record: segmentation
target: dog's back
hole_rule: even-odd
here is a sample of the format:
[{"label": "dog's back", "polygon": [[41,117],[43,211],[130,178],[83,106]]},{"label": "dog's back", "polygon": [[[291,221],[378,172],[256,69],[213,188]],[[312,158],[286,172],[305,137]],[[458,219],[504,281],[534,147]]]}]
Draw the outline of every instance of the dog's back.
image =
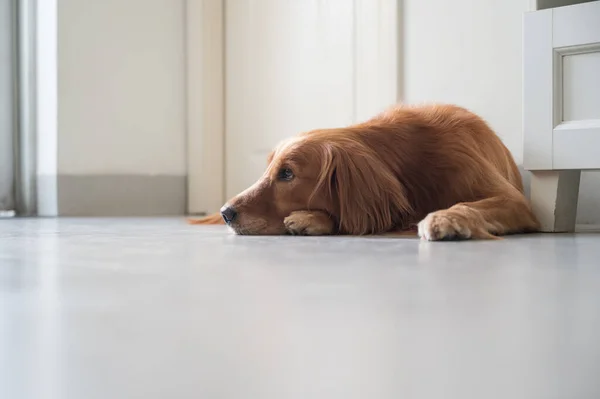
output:
[{"label": "dog's back", "polygon": [[433,104],[435,105],[411,106],[399,105],[388,110],[368,121],[356,126],[359,130],[362,128],[370,133],[364,135],[365,142],[381,147],[380,152],[397,175],[399,180],[405,184],[410,201],[415,210],[415,218],[419,219],[431,211],[448,207],[459,202],[474,201],[492,194],[501,189],[506,181],[521,193],[523,189],[521,176],[510,152],[495,133],[483,119],[471,112],[458,106]]}]

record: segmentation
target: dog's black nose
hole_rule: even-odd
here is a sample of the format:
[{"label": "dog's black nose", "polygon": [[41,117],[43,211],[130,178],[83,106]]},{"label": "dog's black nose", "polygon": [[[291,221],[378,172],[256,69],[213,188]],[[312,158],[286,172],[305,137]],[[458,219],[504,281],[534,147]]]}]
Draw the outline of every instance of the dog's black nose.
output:
[{"label": "dog's black nose", "polygon": [[226,205],[220,209],[220,212],[226,224],[229,224],[233,222],[237,215],[237,213],[233,207]]}]

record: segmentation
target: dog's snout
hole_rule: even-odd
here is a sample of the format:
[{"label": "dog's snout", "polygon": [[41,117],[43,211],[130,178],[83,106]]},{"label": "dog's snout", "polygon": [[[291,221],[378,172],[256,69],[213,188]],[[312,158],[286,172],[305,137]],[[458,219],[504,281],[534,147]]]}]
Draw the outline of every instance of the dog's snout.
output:
[{"label": "dog's snout", "polygon": [[237,215],[237,214],[236,210],[232,207],[228,205],[226,205],[221,208],[220,212],[222,217],[226,224],[229,224],[233,222]]}]

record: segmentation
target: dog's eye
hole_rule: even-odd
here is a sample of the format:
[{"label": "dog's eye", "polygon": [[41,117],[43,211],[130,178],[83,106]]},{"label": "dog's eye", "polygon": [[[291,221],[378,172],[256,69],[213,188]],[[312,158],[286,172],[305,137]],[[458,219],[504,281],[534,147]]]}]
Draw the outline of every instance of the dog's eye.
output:
[{"label": "dog's eye", "polygon": [[294,175],[291,169],[289,168],[281,168],[278,173],[277,178],[278,176],[278,180],[285,181],[289,181],[293,179],[294,177]]}]

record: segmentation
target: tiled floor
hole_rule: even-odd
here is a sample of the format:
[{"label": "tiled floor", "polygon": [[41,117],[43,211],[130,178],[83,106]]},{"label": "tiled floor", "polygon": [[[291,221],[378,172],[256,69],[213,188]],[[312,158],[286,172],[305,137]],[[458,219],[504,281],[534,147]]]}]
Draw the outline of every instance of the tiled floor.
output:
[{"label": "tiled floor", "polygon": [[600,397],[600,234],[515,236],[500,241],[427,243],[411,238],[303,237],[237,237],[222,228],[189,226],[177,219],[33,219],[29,220],[0,220],[0,399],[71,399],[238,398],[243,399],[378,398],[545,398],[591,399]]}]

